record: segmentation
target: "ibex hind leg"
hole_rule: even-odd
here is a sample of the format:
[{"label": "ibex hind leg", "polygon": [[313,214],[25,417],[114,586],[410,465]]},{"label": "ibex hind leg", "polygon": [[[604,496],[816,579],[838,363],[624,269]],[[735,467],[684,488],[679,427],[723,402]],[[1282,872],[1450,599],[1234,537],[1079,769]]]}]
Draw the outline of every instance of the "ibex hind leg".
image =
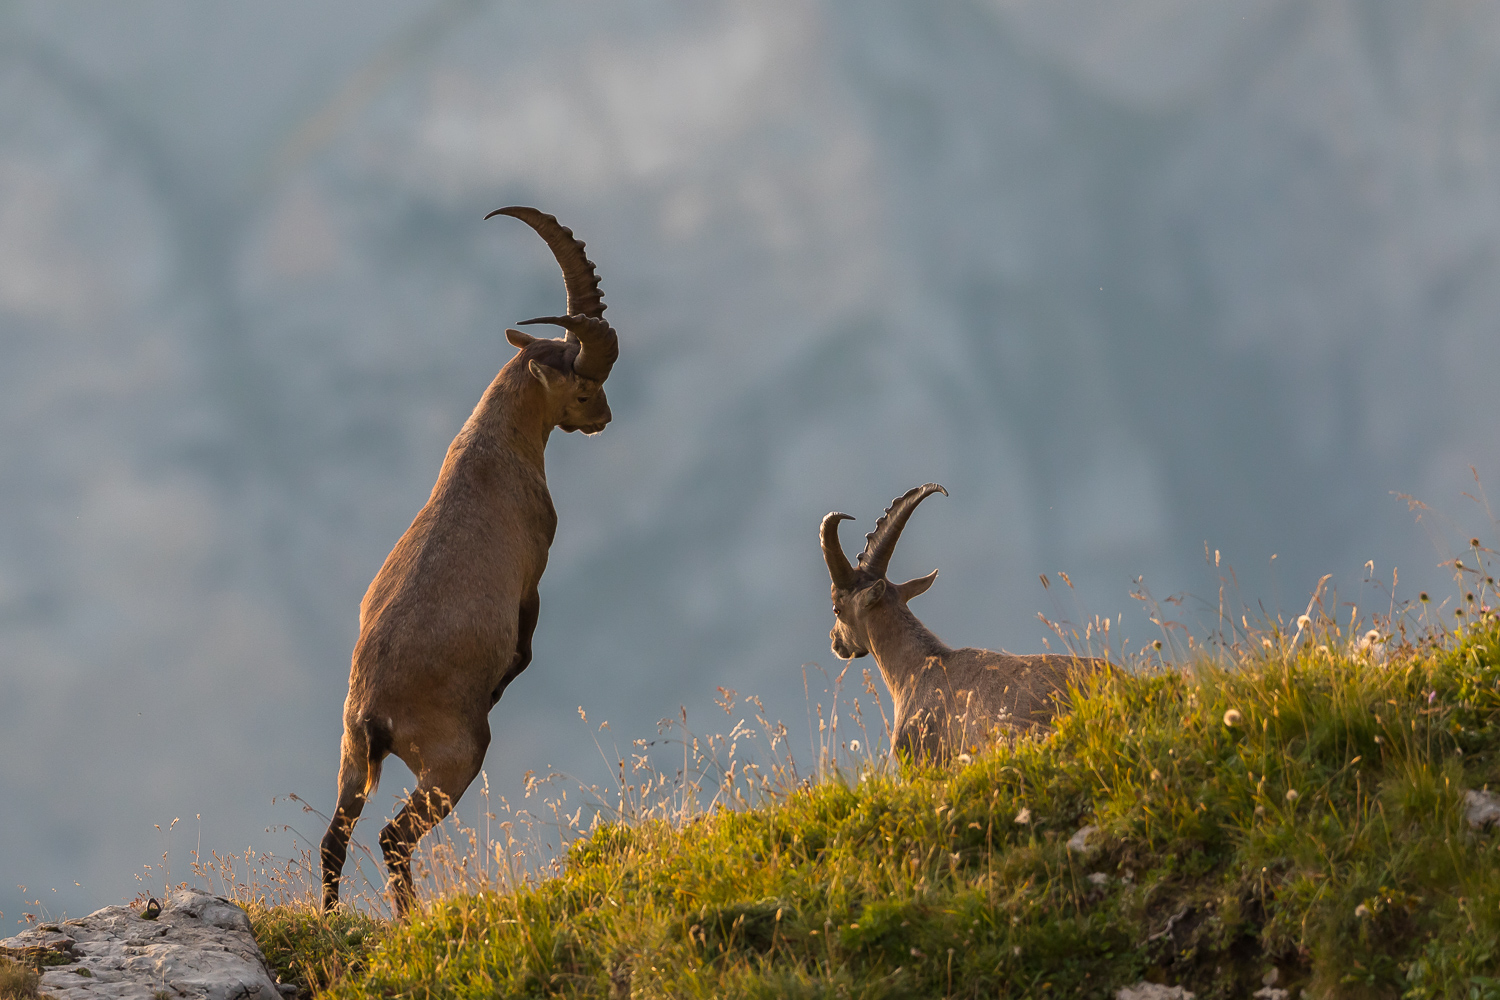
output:
[{"label": "ibex hind leg", "polygon": [[366,802],[365,794],[369,776],[370,760],[367,732],[360,728],[347,728],[342,742],[337,804],[321,845],[321,858],[324,911],[330,911],[337,905],[341,877],[353,828]]},{"label": "ibex hind leg", "polygon": [[490,738],[487,721],[482,719],[466,734],[456,734],[445,745],[422,747],[421,770],[417,788],[397,815],[381,832],[379,840],[390,876],[390,890],[397,917],[404,917],[416,902],[411,869],[411,856],[422,837],[445,818],[481,769]]}]

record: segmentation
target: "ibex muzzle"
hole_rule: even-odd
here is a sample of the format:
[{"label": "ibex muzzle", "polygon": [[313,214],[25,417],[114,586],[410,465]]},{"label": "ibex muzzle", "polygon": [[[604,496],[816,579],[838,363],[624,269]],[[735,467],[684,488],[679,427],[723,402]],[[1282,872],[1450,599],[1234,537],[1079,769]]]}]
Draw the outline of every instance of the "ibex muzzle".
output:
[{"label": "ibex muzzle", "polygon": [[821,524],[821,545],[830,576],[835,623],[830,635],[832,651],[843,660],[872,654],[894,702],[892,749],[917,758],[944,759],[963,749],[978,746],[1004,734],[1046,729],[1070,678],[1076,671],[1101,667],[1104,661],[1057,655],[1015,655],[974,648],[951,649],[917,619],[906,605],[934,585],[938,571],[895,585],[885,575],[900,534],[919,503],[935,493],[947,494],[941,485],[928,482],[895,500],[867,537],[865,549],[854,566],[849,563],[838,539],[839,522],[854,519],[837,511],[826,515]]},{"label": "ibex muzzle", "polygon": [[545,478],[544,451],[553,427],[597,434],[612,418],[602,386],[619,354],[617,336],[606,320],[595,267],[569,229],[534,208],[512,207],[492,212],[523,220],[543,237],[563,270],[568,299],[565,314],[526,321],[559,325],[567,332],[561,339],[540,339],[512,328],[506,336],[520,350],[498,373],[449,448],[430,498],[391,552],[363,598],[345,708],[337,806],[321,847],[324,907],[334,907],[353,825],[378,782],[383,758],[394,752],[417,776],[417,791],[379,835],[397,913],[405,914],[415,900],[409,857],[423,835],[446,816],[480,770],[490,739],[488,712],[531,660],[531,642],[539,611],[538,589],[557,521]]}]

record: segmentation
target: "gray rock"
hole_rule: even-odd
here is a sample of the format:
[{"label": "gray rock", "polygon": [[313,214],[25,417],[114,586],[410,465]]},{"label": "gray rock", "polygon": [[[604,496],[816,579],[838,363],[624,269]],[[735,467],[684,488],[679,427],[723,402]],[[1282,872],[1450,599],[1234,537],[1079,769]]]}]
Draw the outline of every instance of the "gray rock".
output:
[{"label": "gray rock", "polygon": [[1488,791],[1465,790],[1464,794],[1465,810],[1465,818],[1472,829],[1483,829],[1500,823],[1500,796]]},{"label": "gray rock", "polygon": [[1119,988],[1115,994],[1115,1000],[1194,1000],[1195,994],[1180,986],[1169,986],[1143,981],[1132,986]]},{"label": "gray rock", "polygon": [[1096,825],[1086,825],[1078,830],[1067,842],[1067,847],[1070,851],[1087,855],[1092,853],[1098,849],[1098,844],[1090,844],[1090,839],[1099,832]]},{"label": "gray rock", "polygon": [[0,942],[0,954],[45,960],[40,992],[62,1000],[158,1000],[162,998],[192,998],[196,1000],[281,1000],[282,992],[253,937],[250,920],[240,906],[193,888],[173,891],[157,919],[148,921],[125,906],[109,906],[81,919],[45,925]]}]

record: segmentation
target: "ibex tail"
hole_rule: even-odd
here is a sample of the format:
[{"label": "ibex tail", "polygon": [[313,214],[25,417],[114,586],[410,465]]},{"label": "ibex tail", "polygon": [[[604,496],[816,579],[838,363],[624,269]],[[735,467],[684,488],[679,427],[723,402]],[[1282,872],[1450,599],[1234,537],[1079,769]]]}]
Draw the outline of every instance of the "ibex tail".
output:
[{"label": "ibex tail", "polygon": [[366,800],[377,790],[379,782],[384,758],[392,751],[393,737],[388,720],[371,717],[365,717],[361,723],[366,744],[367,760],[367,771],[363,795]]}]

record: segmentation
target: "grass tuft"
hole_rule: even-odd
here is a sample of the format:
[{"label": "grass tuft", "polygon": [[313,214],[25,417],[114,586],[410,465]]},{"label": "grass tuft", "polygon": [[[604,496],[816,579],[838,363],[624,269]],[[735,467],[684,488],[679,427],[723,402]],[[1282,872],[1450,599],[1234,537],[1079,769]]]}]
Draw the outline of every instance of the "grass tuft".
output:
[{"label": "grass tuft", "polygon": [[37,997],[40,980],[40,975],[33,967],[0,956],[0,1000],[30,1000]]}]

